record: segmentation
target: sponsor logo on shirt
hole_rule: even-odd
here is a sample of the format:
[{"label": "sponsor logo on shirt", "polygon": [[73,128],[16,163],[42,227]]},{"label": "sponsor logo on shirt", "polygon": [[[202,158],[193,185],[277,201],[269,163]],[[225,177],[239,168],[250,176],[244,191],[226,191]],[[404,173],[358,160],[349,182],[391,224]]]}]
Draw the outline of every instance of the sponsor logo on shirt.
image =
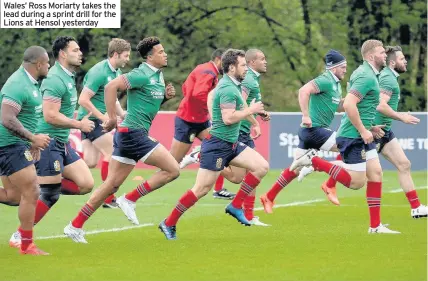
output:
[{"label": "sponsor logo on shirt", "polygon": [[332,97],[332,103],[335,104],[339,104],[341,100],[341,98]]},{"label": "sponsor logo on shirt", "polygon": [[40,114],[42,111],[42,105],[38,105],[40,106],[35,106],[35,108],[34,109],[36,114]]},{"label": "sponsor logo on shirt", "polygon": [[162,92],[155,91],[151,91],[152,98],[157,99],[163,99],[164,97],[164,93]]},{"label": "sponsor logo on shirt", "polygon": [[73,84],[72,83],[68,83],[68,85],[67,85],[69,89],[72,89],[73,88]]}]

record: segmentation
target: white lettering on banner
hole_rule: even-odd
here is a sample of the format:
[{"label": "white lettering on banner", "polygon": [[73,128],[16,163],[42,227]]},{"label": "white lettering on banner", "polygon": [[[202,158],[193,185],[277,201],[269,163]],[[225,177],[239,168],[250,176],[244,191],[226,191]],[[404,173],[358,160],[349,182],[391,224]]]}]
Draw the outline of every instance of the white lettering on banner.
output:
[{"label": "white lettering on banner", "polygon": [[418,144],[418,149],[422,149],[421,150],[423,149],[428,150],[428,139],[418,138],[416,140]]}]

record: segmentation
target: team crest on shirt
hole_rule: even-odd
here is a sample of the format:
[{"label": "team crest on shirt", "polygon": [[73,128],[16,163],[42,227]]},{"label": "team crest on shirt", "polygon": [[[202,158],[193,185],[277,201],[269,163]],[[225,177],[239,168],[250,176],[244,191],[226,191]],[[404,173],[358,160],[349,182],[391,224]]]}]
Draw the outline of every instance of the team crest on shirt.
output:
[{"label": "team crest on shirt", "polygon": [[31,152],[28,150],[27,149],[24,153],[24,155],[28,162],[29,161],[33,161],[33,158]]},{"label": "team crest on shirt", "polygon": [[58,160],[57,159],[54,163],[54,170],[56,171],[60,171],[60,164]]},{"label": "team crest on shirt", "polygon": [[74,88],[73,87],[72,83],[68,83],[68,88],[70,89]]},{"label": "team crest on shirt", "polygon": [[333,85],[333,90],[336,91],[337,91],[337,86],[335,85]]},{"label": "team crest on shirt", "polygon": [[190,133],[189,140],[191,142],[193,142],[196,136],[195,132],[194,134],[193,132],[191,135]]},{"label": "team crest on shirt", "polygon": [[38,95],[37,91],[33,91],[33,93],[32,93],[34,97],[37,97]]},{"label": "team crest on shirt", "polygon": [[361,157],[364,161],[366,158],[366,151],[363,149],[361,152]]},{"label": "team crest on shirt", "polygon": [[113,78],[109,76],[108,78],[107,76],[107,81],[109,81],[109,83],[112,79]]},{"label": "team crest on shirt", "polygon": [[221,168],[223,159],[221,158],[217,158],[216,164],[216,168],[220,169]]}]

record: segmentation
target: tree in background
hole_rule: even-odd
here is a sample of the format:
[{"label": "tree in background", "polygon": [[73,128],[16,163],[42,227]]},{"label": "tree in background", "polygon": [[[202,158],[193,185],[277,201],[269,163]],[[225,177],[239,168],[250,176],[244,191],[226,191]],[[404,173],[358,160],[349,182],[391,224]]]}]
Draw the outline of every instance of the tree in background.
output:
[{"label": "tree in background", "polygon": [[[166,80],[173,82],[176,87],[178,98],[165,103],[165,109],[176,110],[180,99],[181,84],[195,65],[207,61],[213,49],[218,47],[246,49],[254,47],[262,49],[267,56],[270,69],[262,83],[262,93],[270,111],[298,111],[297,89],[324,69],[323,56],[331,48],[339,50],[348,58],[348,76],[361,62],[360,47],[363,41],[370,38],[380,39],[387,45],[401,45],[408,59],[408,72],[402,75],[401,83],[402,97],[399,110],[426,111],[427,64],[426,49],[427,18],[425,1],[395,0],[380,1],[376,0],[292,0],[285,2],[281,0],[246,0],[233,1],[219,0],[214,1],[122,0],[122,29],[2,29],[1,38],[3,43],[0,47],[2,54],[0,80],[1,86],[21,62],[21,53],[30,45],[39,45],[48,49],[56,36],[65,34],[75,36],[85,56],[85,61],[77,75],[79,88],[87,70],[100,60],[106,57],[107,45],[111,38],[118,37],[129,40],[134,48],[140,39],[149,35],[155,35],[161,38],[167,48],[169,66],[164,72]],[[135,52],[131,57],[131,64],[126,71],[138,65],[138,57]]]}]

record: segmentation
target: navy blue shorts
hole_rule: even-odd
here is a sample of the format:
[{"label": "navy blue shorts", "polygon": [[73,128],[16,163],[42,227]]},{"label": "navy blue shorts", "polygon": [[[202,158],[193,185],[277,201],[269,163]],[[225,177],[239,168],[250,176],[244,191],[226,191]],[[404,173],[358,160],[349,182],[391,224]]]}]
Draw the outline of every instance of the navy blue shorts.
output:
[{"label": "navy blue shorts", "polygon": [[174,139],[181,142],[185,143],[192,144],[194,140],[200,133],[208,128],[210,128],[211,124],[209,120],[203,123],[194,123],[188,122],[176,116],[175,119],[175,126]]},{"label": "navy blue shorts", "polygon": [[48,147],[41,151],[40,160],[35,163],[37,171],[38,176],[54,176],[62,173],[65,167],[79,160],[80,158],[79,154],[71,147],[70,142],[64,143],[58,141],[52,138]]},{"label": "navy blue shorts", "polygon": [[153,138],[149,136],[145,129],[133,129],[126,127],[119,127],[114,135],[114,141],[113,145],[114,149],[112,158],[119,162],[126,164],[135,165],[140,159],[143,163],[147,159],[159,144],[159,142]]},{"label": "navy blue shorts", "polygon": [[380,154],[385,145],[395,138],[395,136],[391,129],[390,131],[385,131],[385,135],[380,139],[375,139],[377,152]]},{"label": "navy blue shorts", "polygon": [[208,135],[208,137],[202,141],[201,147],[200,158],[200,168],[201,168],[213,171],[220,171],[224,169],[224,167],[228,166],[231,160],[232,160],[236,157],[248,146],[241,142],[231,143],[211,135]]},{"label": "navy blue shorts", "polygon": [[93,121],[95,126],[93,130],[91,132],[87,133],[81,132],[81,139],[82,141],[86,139],[90,140],[92,142],[106,133],[107,132],[103,132],[102,121],[98,119],[94,120],[90,120]]},{"label": "navy blue shorts", "polygon": [[243,143],[249,147],[253,149],[255,148],[255,144],[253,139],[252,139],[250,134],[249,133],[241,132],[239,134],[238,141]]},{"label": "navy blue shorts", "polygon": [[335,145],[336,141],[336,132],[328,128],[320,127],[312,127],[310,128],[300,127],[299,132],[298,130],[299,143],[298,147],[305,150],[310,149],[318,149],[328,151]]},{"label": "navy blue shorts", "polygon": [[376,149],[376,144],[377,143],[373,142],[369,144],[365,144],[362,138],[355,138],[337,137],[336,140],[337,146],[339,150],[344,163],[350,164],[349,170],[360,171],[365,171],[365,165],[367,160],[373,159],[378,157]]},{"label": "navy blue shorts", "polygon": [[20,142],[21,143],[16,143],[8,146],[0,147],[0,176],[9,176],[29,166],[34,164],[33,158],[30,152],[30,145],[26,143]]}]

